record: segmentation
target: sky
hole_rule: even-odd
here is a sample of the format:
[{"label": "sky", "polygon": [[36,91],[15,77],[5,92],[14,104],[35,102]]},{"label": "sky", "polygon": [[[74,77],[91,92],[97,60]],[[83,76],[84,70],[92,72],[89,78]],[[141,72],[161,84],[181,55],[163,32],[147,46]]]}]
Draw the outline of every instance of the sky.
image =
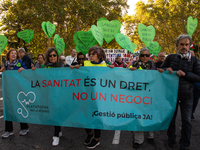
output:
[{"label": "sky", "polygon": [[[133,15],[135,10],[136,4],[138,1],[140,1],[140,0],[128,0],[127,3],[127,4],[131,6],[129,6],[128,15]],[[143,0],[141,1],[146,2],[148,0]]]}]

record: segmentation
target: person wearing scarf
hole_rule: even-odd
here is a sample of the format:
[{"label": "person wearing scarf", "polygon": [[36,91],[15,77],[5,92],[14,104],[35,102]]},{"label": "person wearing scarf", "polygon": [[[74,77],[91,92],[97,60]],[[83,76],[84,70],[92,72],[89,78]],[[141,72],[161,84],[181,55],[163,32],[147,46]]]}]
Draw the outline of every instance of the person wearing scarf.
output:
[{"label": "person wearing scarf", "polygon": [[[150,54],[149,50],[145,47],[144,47],[140,49],[139,60],[138,60],[134,62],[133,63],[131,67],[130,65],[130,70],[142,69],[151,70],[155,70],[154,64],[152,60],[150,58]],[[135,131],[134,134],[133,148],[137,148],[141,146],[141,145],[144,141],[144,135],[143,131]],[[152,131],[148,131],[148,137],[147,137],[149,145],[150,144],[155,145],[154,138],[154,132]]]},{"label": "person wearing scarf", "polygon": [[[4,65],[4,67],[2,67],[0,71],[3,72],[6,70],[18,70],[18,72],[22,72],[21,71],[26,69],[26,67],[24,63],[19,59],[19,55],[17,50],[12,48],[13,49],[10,49],[6,55],[6,61]],[[13,129],[13,125],[12,121],[5,121],[5,132],[2,136],[2,138],[7,138],[12,135],[14,134]],[[27,123],[20,123],[20,126],[21,130],[19,134],[23,136],[24,135],[26,135],[29,131],[29,127]]]},{"label": "person wearing scarf", "polygon": [[196,82],[200,82],[200,63],[196,57],[195,56],[191,56],[191,54],[189,50],[191,43],[192,45],[192,40],[190,36],[185,34],[183,34],[178,37],[176,41],[176,45],[178,50],[177,54],[171,54],[167,56],[167,57],[161,66],[161,68],[158,68],[159,72],[161,72],[161,73],[165,70],[170,72],[171,75],[175,70],[177,72],[176,73],[179,77],[179,85],[177,103],[175,112],[171,122],[167,131],[168,139],[168,145],[173,148],[177,148],[176,135],[176,125],[175,123],[178,107],[180,104],[181,118],[182,124],[181,133],[181,137],[179,142],[181,150],[188,150],[190,145],[191,131],[192,127],[191,122],[191,118],[193,106],[193,91],[194,83]]}]

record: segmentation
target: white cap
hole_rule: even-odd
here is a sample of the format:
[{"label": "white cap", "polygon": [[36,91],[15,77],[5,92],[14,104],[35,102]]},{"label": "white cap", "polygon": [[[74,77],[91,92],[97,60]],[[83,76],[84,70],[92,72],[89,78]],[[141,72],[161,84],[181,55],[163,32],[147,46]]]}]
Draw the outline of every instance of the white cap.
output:
[{"label": "white cap", "polygon": [[22,51],[25,53],[25,49],[23,48],[19,48],[18,50],[19,52]]}]

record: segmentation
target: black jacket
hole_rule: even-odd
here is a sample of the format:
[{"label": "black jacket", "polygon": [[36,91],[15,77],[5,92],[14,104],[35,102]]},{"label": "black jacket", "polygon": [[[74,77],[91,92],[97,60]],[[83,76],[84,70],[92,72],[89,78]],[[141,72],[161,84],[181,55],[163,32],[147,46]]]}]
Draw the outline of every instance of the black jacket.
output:
[{"label": "black jacket", "polygon": [[22,61],[25,65],[27,69],[31,69],[31,63],[32,63],[30,58],[28,56],[24,55],[22,59]]},{"label": "black jacket", "polygon": [[180,55],[176,54],[171,54],[170,56],[169,54],[161,66],[161,68],[167,69],[165,68],[171,67],[173,70],[174,71],[182,70],[186,75],[183,77],[179,77],[179,91],[178,96],[179,100],[185,100],[192,99],[193,95],[193,86],[194,82],[200,82],[200,63],[198,59],[196,57],[192,56],[190,61],[187,61],[189,60],[184,58],[182,59]]}]

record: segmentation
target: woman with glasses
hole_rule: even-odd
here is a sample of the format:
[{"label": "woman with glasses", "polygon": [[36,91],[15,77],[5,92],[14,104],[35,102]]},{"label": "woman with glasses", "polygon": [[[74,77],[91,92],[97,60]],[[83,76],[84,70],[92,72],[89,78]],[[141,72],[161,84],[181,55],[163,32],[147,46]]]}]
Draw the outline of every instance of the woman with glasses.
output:
[{"label": "woman with glasses", "polygon": [[139,60],[138,60],[132,63],[134,64],[131,66],[130,67],[131,70],[140,69],[146,69],[155,70],[154,64],[152,60],[150,58],[150,54],[149,50],[145,47],[144,47],[140,49]]},{"label": "woman with glasses", "polygon": [[44,66],[45,58],[43,54],[38,54],[37,59],[38,61],[35,66],[37,68],[44,68],[45,64]]},{"label": "woman with glasses", "polygon": [[[58,62],[58,58],[59,59],[57,51],[55,47],[52,47],[48,49],[45,55],[45,68],[51,68],[64,67],[64,64],[60,62]],[[59,126],[54,126],[55,130],[54,131],[53,141],[52,144],[53,146],[57,146],[59,143],[59,137],[63,136],[62,135],[61,127]]]},{"label": "woman with glasses", "polygon": [[[64,67],[64,64],[58,61],[59,59],[57,51],[55,47],[52,47],[48,49],[45,55],[45,64],[44,62],[45,68],[51,68]],[[63,136],[62,135],[61,128],[60,126],[54,126],[55,130],[54,131],[53,141],[52,144],[53,146],[57,146],[59,143],[59,137]],[[67,64],[66,67],[69,67]],[[33,67],[32,69],[34,70]]]},{"label": "woman with glasses", "polygon": [[[107,67],[107,65],[105,61],[106,61],[106,56],[104,51],[101,47],[97,46],[94,46],[90,48],[88,52],[89,57],[89,61],[84,61],[84,66],[90,66],[103,67]],[[84,142],[85,145],[87,145],[87,148],[92,149],[99,145],[100,144],[99,139],[101,134],[101,130],[99,129],[94,129],[94,133],[92,130],[93,129],[85,129],[86,133],[87,133],[87,137]],[[82,64],[81,57],[82,59],[85,58],[81,55],[78,57],[76,57],[80,59],[78,60],[80,64]]]},{"label": "woman with glasses", "polygon": [[[97,46],[94,46],[90,48],[88,52],[89,57],[89,61],[85,60],[85,58],[80,52],[78,57],[77,55],[77,59],[81,66],[82,63],[82,66],[90,66],[103,67],[107,67],[106,60],[105,52],[104,51],[101,47]],[[101,134],[101,130],[99,129],[94,129],[94,133],[92,130],[93,129],[85,129],[85,130],[87,134],[87,138],[85,139],[84,144],[87,145],[87,148],[92,149],[99,145],[100,144],[99,139]]]},{"label": "woman with glasses", "polygon": [[[132,70],[140,69],[155,70],[154,64],[152,60],[150,58],[150,54],[149,50],[145,47],[144,47],[140,49],[139,60],[138,60],[132,63],[134,64],[129,68]],[[134,134],[133,148],[137,148],[141,146],[140,145],[144,142],[144,133],[141,131],[135,131]],[[154,135],[153,131],[149,131],[147,132],[148,134],[148,143],[154,145],[155,145],[154,139]]]},{"label": "woman with glasses", "polygon": [[86,56],[81,52],[80,51],[77,55],[77,62],[74,62],[70,65],[75,67],[78,66],[84,66],[84,61],[86,60]]},{"label": "woman with glasses", "polygon": [[65,56],[60,56],[60,62],[64,64],[65,66],[66,62]]},{"label": "woman with glasses", "polygon": [[[4,65],[4,67],[2,67],[0,71],[3,72],[6,70],[18,70],[18,72],[22,72],[21,71],[26,69],[26,67],[24,63],[20,60],[19,55],[17,50],[12,48],[13,49],[10,49],[6,55],[6,61]],[[5,121],[5,132],[2,136],[2,138],[7,138],[12,135],[14,134],[13,129],[13,125],[12,121]],[[26,135],[29,131],[29,127],[27,123],[20,123],[21,130],[19,134],[23,136],[24,135]]]},{"label": "woman with glasses", "polygon": [[80,51],[77,55],[77,61],[80,66],[84,66],[84,62],[86,59],[85,55],[81,52]]}]

